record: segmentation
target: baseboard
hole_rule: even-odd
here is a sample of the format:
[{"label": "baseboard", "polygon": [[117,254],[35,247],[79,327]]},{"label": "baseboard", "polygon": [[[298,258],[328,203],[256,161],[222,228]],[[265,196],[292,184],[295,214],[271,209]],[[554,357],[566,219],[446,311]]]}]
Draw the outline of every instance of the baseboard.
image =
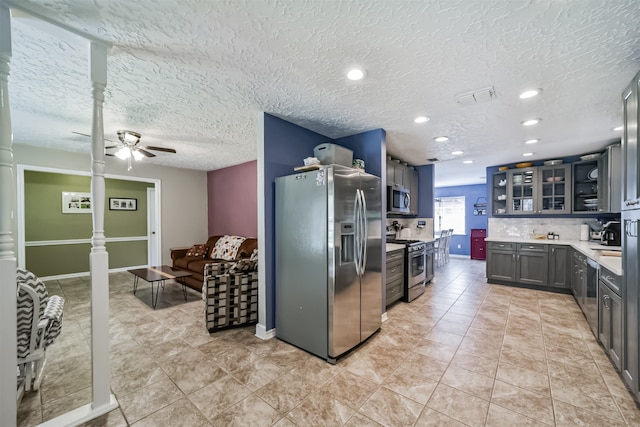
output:
[{"label": "baseboard", "polygon": [[255,336],[263,340],[268,340],[272,338],[275,338],[276,334],[276,329],[274,328],[270,330],[267,331],[265,326],[262,324],[258,323],[256,326],[256,331]]},{"label": "baseboard", "polygon": [[[65,274],[59,275],[39,277],[39,279],[43,281],[60,280],[66,279],[83,277],[90,276],[90,271],[85,271],[87,272],[82,272]],[[131,266],[109,269],[109,273],[125,272],[132,269],[147,268],[149,265],[141,265],[137,266]]]},{"label": "baseboard", "polygon": [[388,320],[388,316],[386,310],[383,314],[382,312],[381,321],[384,322]]},{"label": "baseboard", "polygon": [[107,413],[111,411],[119,406],[115,396],[111,393],[109,404],[95,410],[92,403],[87,404],[43,423],[38,425],[40,427],[78,426]]}]

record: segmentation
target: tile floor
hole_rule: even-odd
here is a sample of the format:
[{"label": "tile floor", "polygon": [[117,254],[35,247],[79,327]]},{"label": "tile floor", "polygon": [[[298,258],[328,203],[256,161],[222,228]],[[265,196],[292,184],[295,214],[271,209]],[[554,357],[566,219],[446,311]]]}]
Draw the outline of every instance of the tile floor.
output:
[{"label": "tile floor", "polygon": [[[315,426],[467,426],[582,425],[605,426],[640,425],[640,411],[595,340],[571,296],[486,284],[484,262],[452,258],[449,264],[436,270],[436,278],[424,295],[410,304],[399,303],[390,308],[387,321],[373,338],[334,366],[276,339],[262,341],[254,337],[254,326],[210,334],[204,328],[202,303],[194,292],[185,304],[179,286],[168,285],[160,295],[157,310],[151,310],[149,288],[143,284],[135,297],[132,293],[132,276],[125,272],[111,275],[110,301],[113,391],[121,407],[87,425],[94,426]],[[51,348],[40,392],[27,394],[19,407],[19,426],[33,426],[90,401],[89,324],[89,290],[86,280],[76,279],[47,283],[50,293],[66,296],[63,332]]]}]

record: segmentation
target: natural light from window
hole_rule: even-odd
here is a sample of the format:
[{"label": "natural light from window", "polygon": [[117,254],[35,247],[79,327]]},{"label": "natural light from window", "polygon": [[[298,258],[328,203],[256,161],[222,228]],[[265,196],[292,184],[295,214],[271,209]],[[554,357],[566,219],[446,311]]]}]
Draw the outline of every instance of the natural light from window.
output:
[{"label": "natural light from window", "polygon": [[455,196],[451,197],[440,197],[434,199],[434,213],[435,211],[434,224],[435,234],[437,237],[442,229],[453,229],[453,235],[464,235],[466,230],[465,221],[465,213],[466,209],[465,202],[465,196]]}]

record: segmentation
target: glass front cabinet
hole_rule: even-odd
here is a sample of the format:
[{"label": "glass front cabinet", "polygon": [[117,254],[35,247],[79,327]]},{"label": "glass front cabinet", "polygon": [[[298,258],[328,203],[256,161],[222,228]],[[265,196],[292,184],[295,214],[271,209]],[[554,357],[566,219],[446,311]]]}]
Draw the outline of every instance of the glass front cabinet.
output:
[{"label": "glass front cabinet", "polygon": [[571,213],[571,187],[572,183],[571,174],[571,164],[550,166],[540,166],[537,168],[539,177],[538,181],[539,191],[538,199],[539,203],[537,213],[544,214],[564,214]]},{"label": "glass front cabinet", "polygon": [[504,215],[508,213],[507,205],[508,205],[507,187],[508,175],[507,171],[502,171],[492,174],[492,199],[491,203],[492,209],[492,214],[495,216]]},{"label": "glass front cabinet", "polygon": [[571,213],[571,164],[564,165],[541,166],[508,170],[507,191],[507,213],[511,215],[558,214],[566,214]]}]

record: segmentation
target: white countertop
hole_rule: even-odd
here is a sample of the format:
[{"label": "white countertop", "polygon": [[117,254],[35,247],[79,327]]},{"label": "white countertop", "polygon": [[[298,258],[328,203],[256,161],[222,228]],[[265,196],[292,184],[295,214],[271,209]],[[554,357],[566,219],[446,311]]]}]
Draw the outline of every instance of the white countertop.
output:
[{"label": "white countertop", "polygon": [[532,239],[520,238],[497,238],[487,237],[484,241],[491,242],[506,242],[555,245],[564,245],[572,247],[591,259],[595,261],[609,270],[613,273],[618,275],[622,275],[622,270],[621,257],[609,256],[603,256],[601,251],[620,251],[622,247],[600,245],[596,243],[587,241],[563,240]]},{"label": "white countertop", "polygon": [[405,248],[405,245],[401,244],[393,243],[386,243],[386,252],[388,252]]}]

